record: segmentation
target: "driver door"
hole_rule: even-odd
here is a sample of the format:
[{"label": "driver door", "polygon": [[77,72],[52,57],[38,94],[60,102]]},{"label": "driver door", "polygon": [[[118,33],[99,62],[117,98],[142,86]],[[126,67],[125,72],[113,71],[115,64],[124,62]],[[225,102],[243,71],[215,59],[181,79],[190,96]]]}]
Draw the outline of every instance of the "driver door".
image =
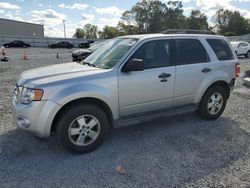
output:
[{"label": "driver door", "polygon": [[140,46],[135,52],[130,59],[139,59],[143,60],[144,64],[144,71],[123,72],[119,72],[118,75],[120,113],[121,117],[123,117],[135,114],[141,114],[153,113],[160,110],[165,110],[172,106],[172,102],[174,94],[175,71],[175,67],[172,62],[172,44],[171,40],[155,40],[144,43]]}]

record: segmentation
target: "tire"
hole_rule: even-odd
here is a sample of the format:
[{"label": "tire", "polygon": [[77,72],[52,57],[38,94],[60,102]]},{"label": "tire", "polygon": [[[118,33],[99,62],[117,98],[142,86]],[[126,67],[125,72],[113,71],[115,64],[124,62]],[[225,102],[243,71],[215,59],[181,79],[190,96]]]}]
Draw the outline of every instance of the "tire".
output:
[{"label": "tire", "polygon": [[6,45],[5,48],[9,48],[9,45]]},{"label": "tire", "polygon": [[107,134],[109,129],[109,123],[108,118],[105,112],[97,106],[89,104],[82,104],[80,105],[74,105],[68,108],[60,117],[58,122],[56,126],[56,136],[59,144],[66,149],[71,152],[80,154],[89,152],[94,150],[100,145]]},{"label": "tire", "polygon": [[77,58],[77,62],[81,62],[83,60],[83,56],[81,55]]},{"label": "tire", "polygon": [[225,90],[222,86],[216,86],[209,88],[205,93],[202,98],[197,111],[198,116],[206,120],[214,120],[220,117],[224,110],[227,102],[227,94]]},{"label": "tire", "polygon": [[245,56],[246,58],[250,59],[250,52],[249,50]]}]

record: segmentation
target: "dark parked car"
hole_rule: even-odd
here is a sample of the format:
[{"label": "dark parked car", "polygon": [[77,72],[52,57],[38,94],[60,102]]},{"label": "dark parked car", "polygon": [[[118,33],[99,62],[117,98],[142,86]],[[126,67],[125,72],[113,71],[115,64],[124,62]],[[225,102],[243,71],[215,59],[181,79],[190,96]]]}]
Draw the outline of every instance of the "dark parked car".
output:
[{"label": "dark parked car", "polygon": [[88,56],[96,50],[107,42],[107,40],[103,41],[102,41],[94,43],[90,48],[86,49],[82,49],[76,50],[72,52],[72,57],[73,61],[75,61],[79,62],[86,58]]},{"label": "dark parked car", "polygon": [[53,44],[50,44],[49,47],[52,48],[69,48],[69,49],[74,47],[75,46],[71,43],[67,41],[60,41]]},{"label": "dark parked car", "polygon": [[31,47],[31,45],[20,40],[16,40],[12,41],[13,42],[3,44],[3,46],[7,48],[12,47],[22,47],[26,48],[27,47]]},{"label": "dark parked car", "polygon": [[82,48],[89,48],[90,47],[93,42],[94,44],[94,41],[92,40],[87,40],[79,44],[79,47]]}]

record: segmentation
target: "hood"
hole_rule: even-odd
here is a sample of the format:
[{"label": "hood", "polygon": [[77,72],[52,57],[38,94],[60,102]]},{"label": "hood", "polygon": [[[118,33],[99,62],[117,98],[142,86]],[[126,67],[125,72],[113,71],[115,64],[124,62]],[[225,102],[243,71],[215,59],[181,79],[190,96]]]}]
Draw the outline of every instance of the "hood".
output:
[{"label": "hood", "polygon": [[63,63],[63,64],[47,66],[39,68],[26,71],[22,73],[18,82],[18,85],[20,85],[28,87],[34,87],[37,85],[41,85],[50,83],[58,81],[63,81],[63,80],[92,75],[103,72],[107,71],[107,68],[106,70],[88,66],[89,65],[84,65],[77,63],[73,62],[71,63]]},{"label": "hood", "polygon": [[93,52],[89,49],[78,49],[80,50],[76,50],[72,52],[72,55],[75,56],[79,56],[79,55],[92,53]]}]

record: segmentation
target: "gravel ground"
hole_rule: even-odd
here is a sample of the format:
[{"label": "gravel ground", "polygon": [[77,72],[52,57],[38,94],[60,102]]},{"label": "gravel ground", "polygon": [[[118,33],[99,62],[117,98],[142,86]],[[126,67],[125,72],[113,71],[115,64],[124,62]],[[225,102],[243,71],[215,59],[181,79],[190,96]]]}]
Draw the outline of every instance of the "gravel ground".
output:
[{"label": "gravel ground", "polygon": [[[242,81],[238,79],[235,89],[232,93],[224,113],[218,120],[210,122],[201,120],[193,113],[171,118],[155,120],[146,123],[124,128],[113,130],[102,146],[92,153],[81,155],[74,155],[61,150],[57,145],[53,137],[46,140],[39,139],[24,131],[17,129],[12,119],[10,103],[12,89],[20,73],[25,70],[56,63],[67,62],[71,60],[71,50],[65,50],[33,48],[27,50],[30,60],[26,61],[22,60],[23,49],[9,49],[7,52],[11,60],[7,63],[0,62],[0,187],[7,187],[125,187],[243,187],[250,187],[250,90],[242,85]],[[250,60],[240,59],[242,70],[250,70]],[[116,172],[116,167],[120,165],[125,169],[125,174],[121,175]],[[59,59],[55,58],[58,51]]]}]

